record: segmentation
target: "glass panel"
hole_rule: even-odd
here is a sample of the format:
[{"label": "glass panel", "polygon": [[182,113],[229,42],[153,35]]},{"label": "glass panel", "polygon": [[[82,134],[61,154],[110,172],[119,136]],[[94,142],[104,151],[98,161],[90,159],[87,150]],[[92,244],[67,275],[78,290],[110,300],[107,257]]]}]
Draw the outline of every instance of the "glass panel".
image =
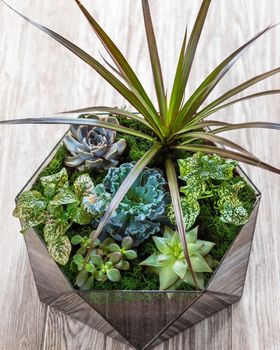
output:
[{"label": "glass panel", "polygon": [[228,294],[235,295],[240,297],[242,295],[251,248],[260,201],[260,196],[251,215],[248,222],[243,226],[240,232],[232,244],[217,268],[208,285],[206,290]]},{"label": "glass panel", "polygon": [[147,343],[169,323],[175,318],[195,300],[201,293],[185,291],[168,293],[169,292],[149,291],[94,291],[90,292],[80,292],[79,294],[97,311],[106,319],[110,322],[112,326],[136,348],[141,348]]}]

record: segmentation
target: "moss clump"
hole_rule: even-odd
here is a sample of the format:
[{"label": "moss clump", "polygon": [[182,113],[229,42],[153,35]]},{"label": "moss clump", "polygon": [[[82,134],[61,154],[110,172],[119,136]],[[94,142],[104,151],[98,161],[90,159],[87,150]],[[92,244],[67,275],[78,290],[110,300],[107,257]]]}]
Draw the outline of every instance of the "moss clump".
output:
[{"label": "moss clump", "polygon": [[[145,152],[151,148],[152,142],[135,136],[118,133],[117,136],[117,140],[121,139],[121,138],[125,139],[126,143],[127,143],[127,147],[120,160],[122,162],[131,162],[139,160],[145,153]],[[124,126],[130,129],[134,129],[152,136],[152,131],[147,127],[143,124],[135,120],[122,117],[118,117],[119,123]]]},{"label": "moss clump", "polygon": [[36,190],[42,193],[43,191],[43,187],[41,186],[40,179],[42,177],[51,175],[55,174],[59,172],[63,166],[64,160],[67,154],[68,154],[68,150],[66,148],[62,143],[58,148],[54,156],[50,162],[42,171],[39,175],[36,181],[32,187],[33,190]]}]

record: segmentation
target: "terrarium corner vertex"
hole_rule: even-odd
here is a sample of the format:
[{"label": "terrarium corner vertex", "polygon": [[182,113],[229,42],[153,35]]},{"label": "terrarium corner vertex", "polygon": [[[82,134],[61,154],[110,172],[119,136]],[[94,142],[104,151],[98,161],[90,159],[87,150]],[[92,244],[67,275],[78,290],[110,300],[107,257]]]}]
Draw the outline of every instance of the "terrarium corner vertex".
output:
[{"label": "terrarium corner vertex", "polygon": [[[259,82],[280,72],[279,67],[253,77],[228,91],[210,103],[204,103],[218,83],[250,45],[275,26],[270,25],[231,54],[214,69],[186,100],[185,91],[199,41],[211,1],[203,0],[192,31],[184,35],[170,96],[166,94],[148,0],[142,0],[143,14],[157,100],[156,106],[150,99],[136,74],[115,44],[78,0],[76,2],[112,59],[112,64],[106,60],[104,65],[65,38],[21,14],[2,1],[21,17],[66,47],[89,65],[117,90],[138,113],[133,113],[126,109],[104,106],[94,106],[66,112],[61,117],[6,120],[0,124],[70,124],[70,129],[51,156],[37,172],[28,188],[18,196],[14,215],[20,218],[34,275],[40,297],[45,302],[96,328],[105,329],[123,341],[127,339],[138,348],[146,348],[173,335],[239,299],[242,294],[260,198],[259,193],[238,167],[238,161],[280,174],[278,169],[262,161],[240,145],[219,135],[226,131],[250,128],[280,129],[279,124],[263,122],[230,123],[208,118],[218,111],[246,100],[268,95],[279,94],[280,90],[267,90],[232,99],[236,95]],[[136,330],[142,321],[144,331],[138,334]],[[79,113],[79,118],[65,116]]]}]

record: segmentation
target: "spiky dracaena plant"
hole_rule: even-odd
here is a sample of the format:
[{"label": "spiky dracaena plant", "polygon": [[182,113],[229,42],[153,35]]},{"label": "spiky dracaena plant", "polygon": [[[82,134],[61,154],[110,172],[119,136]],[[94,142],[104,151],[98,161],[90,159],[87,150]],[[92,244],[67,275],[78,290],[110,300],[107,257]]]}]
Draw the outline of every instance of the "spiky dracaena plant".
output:
[{"label": "spiky dracaena plant", "polygon": [[[239,145],[218,135],[225,131],[247,128],[263,128],[280,129],[280,125],[275,123],[253,122],[233,124],[217,121],[213,119],[205,119],[216,112],[235,103],[260,96],[279,93],[280,90],[263,91],[226,102],[229,99],[253,85],[275,74],[280,72],[280,67],[256,76],[233,88],[201,109],[203,103],[218,83],[250,45],[275,26],[269,26],[260,32],[223,60],[203,81],[187,100],[183,98],[200,37],[211,2],[211,0],[203,0],[193,28],[188,40],[186,32],[183,40],[170,97],[166,95],[158,52],[151,17],[148,0],[142,0],[143,14],[158,105],[158,109],[152,102],[135,73],[123,55],[111,39],[84,7],[79,0],[75,1],[113,60],[114,66],[110,64],[108,69],[85,51],[55,32],[29,19],[1,0],[5,4],[25,20],[44,32],[67,48],[89,65],[108,82],[139,112],[140,116],[115,108],[103,106],[85,108],[70,112],[106,112],[135,119],[142,123],[151,129],[153,136],[123,126],[95,120],[84,120],[73,118],[33,118],[2,121],[1,124],[15,124],[19,123],[89,125],[110,129],[152,141],[154,144],[133,167],[119,188],[107,209],[97,228],[92,235],[92,242],[97,238],[112,214],[138,176],[155,155],[162,149],[167,152],[165,166],[176,220],[177,228],[181,238],[185,256],[191,267],[185,235],[185,225],[182,212],[176,174],[171,154],[174,149],[179,149],[194,152],[214,153],[223,157],[239,161],[275,172],[280,173],[279,169],[263,162]],[[231,149],[217,148],[209,144],[199,145],[189,143],[196,139],[201,139],[217,143]],[[86,261],[92,248],[93,242],[88,251]],[[216,128],[209,131],[210,126]]]}]

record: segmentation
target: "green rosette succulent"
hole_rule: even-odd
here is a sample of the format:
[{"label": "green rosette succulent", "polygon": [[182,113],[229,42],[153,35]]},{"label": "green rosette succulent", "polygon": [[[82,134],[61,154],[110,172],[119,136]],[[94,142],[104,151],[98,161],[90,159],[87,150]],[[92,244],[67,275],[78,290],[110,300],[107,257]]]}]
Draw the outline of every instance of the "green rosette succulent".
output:
[{"label": "green rosette succulent", "polygon": [[[70,167],[78,167],[78,170],[82,171],[87,170],[102,170],[107,169],[118,164],[118,159],[124,151],[126,147],[126,143],[124,139],[116,140],[116,131],[94,126],[80,125],[81,126],[74,125],[76,126],[71,126],[70,131],[71,135],[67,135],[64,140],[64,144],[72,156],[66,157],[65,164]],[[85,117],[112,124],[119,125],[118,120],[112,116],[106,116],[86,115]]]},{"label": "green rosette succulent", "polygon": [[[136,180],[109,220],[105,228],[105,232],[110,235],[116,240],[121,241],[123,237],[129,236],[133,237],[134,245],[138,245],[155,233],[160,231],[160,220],[166,216],[166,207],[169,200],[168,194],[165,189],[166,182],[161,173],[155,169],[145,168]],[[115,194],[134,165],[131,163],[125,163],[118,167],[110,168],[107,175],[104,179],[103,184],[100,184],[93,188],[90,195],[85,197],[83,201],[84,208],[96,218],[101,217],[104,213],[111,199]]]},{"label": "green rosette succulent", "polygon": [[[220,220],[226,223],[231,223],[237,225],[241,225],[247,222],[249,214],[242,202],[238,197],[239,192],[245,185],[245,181],[234,182],[234,172],[238,163],[232,160],[222,158],[217,155],[205,155],[201,153],[197,153],[185,159],[179,159],[178,162],[180,175],[179,178],[184,181],[186,181],[186,185],[181,187],[180,191],[185,195],[181,197],[182,209],[187,229],[191,228],[194,224],[200,212],[200,201],[206,198],[212,198],[214,206],[220,214]],[[172,207],[170,206],[168,212],[168,216],[172,224],[176,223]]]},{"label": "green rosette succulent", "polygon": [[91,191],[93,183],[88,174],[79,175],[72,187],[69,186],[68,177],[68,173],[64,167],[60,172],[52,175],[41,177],[40,181],[43,189],[43,193],[34,190],[23,192],[19,197],[13,215],[21,219],[22,223],[22,232],[25,232],[28,228],[35,227],[40,224],[44,224],[43,233],[48,250],[53,259],[61,265],[65,265],[68,262],[71,250],[71,244],[68,237],[65,234],[73,222],[82,225],[89,224],[91,219],[90,214],[82,207],[82,198]]},{"label": "green rosette succulent", "polygon": [[123,238],[121,245],[117,244],[113,239],[109,238],[105,239],[102,243],[98,240],[94,241],[93,249],[90,254],[89,259],[85,262],[85,257],[88,246],[89,247],[91,240],[87,237],[83,237],[79,235],[73,237],[71,241],[74,246],[80,244],[80,247],[74,256],[71,262],[71,267],[73,271],[77,273],[76,284],[81,290],[88,290],[94,288],[94,282],[97,281],[103,283],[107,281],[116,282],[120,281],[121,277],[121,271],[129,270],[130,266],[129,261],[137,258],[137,253],[135,250],[131,249],[133,245],[133,241],[131,237],[127,237]]},{"label": "green rosette succulent", "polygon": [[[196,287],[189,267],[186,261],[178,232],[174,231],[166,225],[163,237],[153,236],[154,242],[158,251],[147,258],[147,259],[140,263],[140,265],[150,267],[151,271],[159,274],[160,290],[173,290],[178,288],[183,283]],[[216,266],[218,262],[212,257],[209,253],[215,244],[211,242],[197,239],[198,227],[186,232],[186,237],[188,244],[188,250],[192,267],[197,285],[198,288],[203,289],[204,287],[204,272],[212,272],[212,268]]]}]

